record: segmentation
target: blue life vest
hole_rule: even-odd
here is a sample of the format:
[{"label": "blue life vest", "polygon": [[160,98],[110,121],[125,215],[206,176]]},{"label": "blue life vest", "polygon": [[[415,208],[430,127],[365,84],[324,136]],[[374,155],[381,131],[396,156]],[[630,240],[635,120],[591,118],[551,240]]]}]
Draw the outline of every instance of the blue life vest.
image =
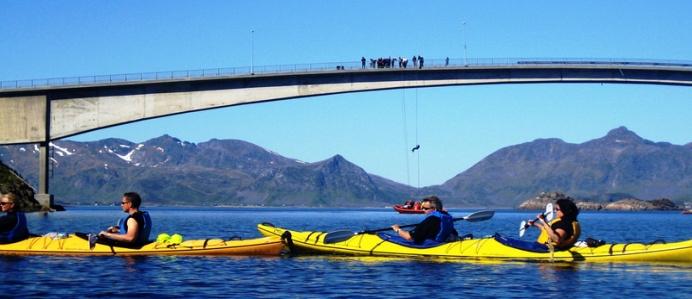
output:
[{"label": "blue life vest", "polygon": [[132,243],[143,244],[148,243],[151,230],[151,219],[148,213],[144,211],[140,211],[132,215],[128,215],[120,219],[118,223],[119,229],[120,234],[127,234],[127,220],[135,215],[135,214],[140,213],[142,217],[139,219],[143,220],[142,222],[138,221],[139,227],[138,235]]},{"label": "blue life vest", "polygon": [[454,231],[454,227],[453,220],[452,216],[447,213],[445,213],[438,211],[434,211],[426,217],[436,217],[440,219],[440,228],[438,233],[435,238],[435,241],[440,242],[446,242],[451,233]]},{"label": "blue life vest", "polygon": [[14,212],[17,218],[17,222],[13,228],[9,231],[0,233],[0,243],[13,243],[18,241],[23,240],[29,237],[29,233],[27,225],[27,221],[24,213],[20,212]]}]

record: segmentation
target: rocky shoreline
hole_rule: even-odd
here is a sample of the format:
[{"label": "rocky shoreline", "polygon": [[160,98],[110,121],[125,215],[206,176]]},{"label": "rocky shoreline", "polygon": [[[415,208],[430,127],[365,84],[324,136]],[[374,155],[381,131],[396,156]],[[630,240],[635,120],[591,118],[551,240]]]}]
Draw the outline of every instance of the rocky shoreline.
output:
[{"label": "rocky shoreline", "polygon": [[17,206],[18,210],[26,212],[35,212],[41,210],[41,206],[34,198],[34,191],[25,181],[22,177],[10,168],[0,161],[0,194],[11,193],[15,194],[17,197]]},{"label": "rocky shoreline", "polygon": [[682,210],[685,208],[678,206],[670,200],[665,198],[650,200],[643,200],[632,198],[628,198],[606,203],[600,202],[575,199],[565,194],[558,192],[542,192],[537,196],[521,203],[518,208],[520,209],[543,210],[547,203],[554,202],[560,199],[569,199],[575,202],[575,203],[580,210],[598,210],[621,211],[659,211]]}]

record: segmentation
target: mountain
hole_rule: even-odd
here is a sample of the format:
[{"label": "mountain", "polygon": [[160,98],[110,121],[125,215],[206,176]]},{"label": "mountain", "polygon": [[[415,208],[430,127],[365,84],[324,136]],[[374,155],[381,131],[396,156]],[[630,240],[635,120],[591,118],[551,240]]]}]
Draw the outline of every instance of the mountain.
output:
[{"label": "mountain", "polygon": [[606,136],[579,144],[567,143],[559,139],[540,139],[530,142],[503,148],[490,155],[466,171],[445,182],[441,187],[452,195],[450,201],[474,203],[484,205],[515,206],[522,201],[544,191],[558,191],[569,194],[573,197],[601,201],[610,201],[628,197],[648,199],[665,197],[675,200],[692,200],[692,149],[689,145],[681,146],[663,142],[656,143],[642,138],[625,127],[620,127],[610,131]]},{"label": "mountain", "polygon": [[[167,134],[138,144],[120,139],[108,139],[90,142],[59,141],[52,144],[52,166],[51,191],[59,202],[77,204],[110,204],[116,202],[123,192],[131,190],[140,192],[149,205],[231,205],[310,206],[380,206],[402,201],[414,188],[369,174],[340,155],[315,163],[307,163],[287,158],[247,142],[236,140],[212,140],[198,144],[182,141]],[[37,183],[38,149],[34,146],[15,146],[0,147],[0,160],[7,161],[8,165],[24,174],[33,185]]]},{"label": "mountain", "polygon": [[[681,145],[646,140],[624,127],[610,130],[606,136],[579,144],[568,143],[556,138],[541,139],[500,149],[442,184],[418,189],[370,174],[338,154],[320,162],[308,163],[288,158],[245,141],[216,139],[196,144],[165,135],[139,144],[120,139],[108,139],[91,142],[59,141],[52,144],[52,172],[51,190],[58,203],[89,204],[113,204],[124,191],[140,191],[149,205],[256,205],[279,206],[371,207],[403,202],[412,194],[437,194],[451,207],[516,207],[522,201],[548,191],[561,192],[578,199],[607,203],[623,199],[647,199],[668,198],[675,201],[692,201],[692,143]],[[0,146],[0,161],[19,172],[35,187],[37,182],[38,148],[34,145]]]}]

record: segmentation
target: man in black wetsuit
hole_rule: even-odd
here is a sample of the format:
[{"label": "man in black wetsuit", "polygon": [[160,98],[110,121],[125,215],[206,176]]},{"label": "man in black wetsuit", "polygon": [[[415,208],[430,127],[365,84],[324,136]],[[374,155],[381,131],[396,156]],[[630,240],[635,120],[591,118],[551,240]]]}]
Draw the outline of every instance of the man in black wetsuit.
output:
[{"label": "man in black wetsuit", "polygon": [[0,204],[2,212],[6,213],[4,216],[0,217],[0,243],[12,243],[27,238],[29,235],[26,219],[23,213],[16,211],[15,207],[16,203],[16,196],[11,193],[0,196]]},{"label": "man in black wetsuit", "polygon": [[435,196],[423,198],[421,206],[428,216],[411,231],[402,230],[398,224],[396,224],[391,226],[394,231],[399,236],[409,241],[412,241],[417,244],[421,244],[427,239],[433,240],[439,242],[445,242],[454,236],[458,236],[458,234],[454,227],[452,216],[444,210],[441,200]]}]

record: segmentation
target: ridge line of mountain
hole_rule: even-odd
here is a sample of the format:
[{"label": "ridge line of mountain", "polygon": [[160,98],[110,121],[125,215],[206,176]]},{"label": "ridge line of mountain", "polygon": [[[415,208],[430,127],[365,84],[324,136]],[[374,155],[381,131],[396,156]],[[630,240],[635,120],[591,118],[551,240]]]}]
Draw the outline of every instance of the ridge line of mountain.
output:
[{"label": "ridge line of mountain", "polygon": [[[498,149],[468,169],[440,184],[417,189],[367,172],[338,154],[321,161],[307,162],[285,157],[273,151],[245,141],[233,139],[213,139],[198,143],[187,142],[166,134],[140,143],[114,138],[84,142],[67,140],[51,143],[52,191],[59,202],[71,204],[106,204],[114,201],[123,191],[132,190],[140,191],[151,205],[164,205],[192,202],[197,205],[354,207],[371,206],[385,206],[428,194],[438,194],[448,206],[515,207],[524,200],[545,191],[559,191],[581,198],[604,202],[625,198],[668,198],[677,202],[689,202],[692,197],[692,142],[684,145],[649,141],[624,127],[612,129],[603,137],[576,144],[553,138],[543,138]],[[34,186],[37,179],[37,150],[35,145],[0,146],[0,160],[20,173]]]}]

